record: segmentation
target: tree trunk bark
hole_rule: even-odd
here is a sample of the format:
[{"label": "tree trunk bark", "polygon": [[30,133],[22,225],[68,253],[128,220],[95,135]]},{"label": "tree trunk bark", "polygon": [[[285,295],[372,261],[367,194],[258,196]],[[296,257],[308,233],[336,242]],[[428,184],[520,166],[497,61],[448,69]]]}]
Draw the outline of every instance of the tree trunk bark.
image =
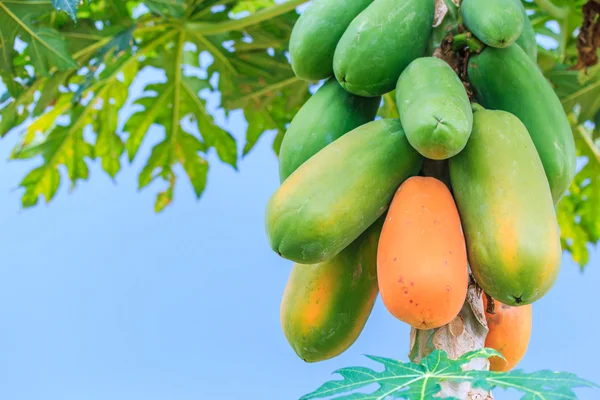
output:
[{"label": "tree trunk bark", "polygon": [[[488,329],[485,317],[483,302],[480,289],[472,281],[468,289],[467,299],[459,315],[449,324],[438,329],[426,330],[411,329],[409,358],[414,362],[418,362],[436,349],[441,349],[446,351],[449,357],[455,359],[467,352],[483,348]],[[492,393],[478,389],[473,389],[469,383],[461,383],[443,382],[441,391],[437,396],[442,398],[450,396],[461,399],[472,400],[493,400]],[[476,359],[465,365],[465,370],[489,370],[489,361],[485,359]]]}]

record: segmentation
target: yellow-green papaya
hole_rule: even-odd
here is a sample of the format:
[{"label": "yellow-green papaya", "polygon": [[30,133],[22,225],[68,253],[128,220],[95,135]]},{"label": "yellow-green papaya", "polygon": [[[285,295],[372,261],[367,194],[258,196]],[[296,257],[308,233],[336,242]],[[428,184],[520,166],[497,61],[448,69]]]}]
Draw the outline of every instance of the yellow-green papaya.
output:
[{"label": "yellow-green papaya", "polygon": [[399,119],[381,119],[358,127],[327,146],[303,164],[285,180],[268,202],[265,219],[267,235],[272,249],[284,258],[303,264],[313,264],[329,260],[338,254],[359,236],[385,212],[396,190],[403,181],[419,172],[424,158],[409,145]]},{"label": "yellow-green papaya", "polygon": [[281,324],[287,340],[300,358],[307,362],[316,362],[332,358],[344,352],[356,341],[363,329],[372,310],[378,294],[377,267],[377,248],[384,217],[381,217],[376,223],[339,254],[330,260],[318,264],[310,265],[296,264],[293,268],[285,290],[281,305]]},{"label": "yellow-green papaya", "polygon": [[381,101],[381,97],[366,98],[354,95],[344,90],[339,84],[336,79],[332,77],[305,103],[292,120],[282,142],[279,159],[280,180],[283,181],[301,165],[320,150],[343,135],[359,126],[371,121],[375,118]]},{"label": "yellow-green papaya", "polygon": [[525,126],[516,116],[504,111],[479,110],[474,113],[474,125],[470,140],[463,151],[449,160],[451,183],[460,214],[466,241],[469,261],[474,277],[484,291],[502,303],[513,306],[530,304],[544,296],[553,285],[558,275],[561,261],[561,247],[559,230],[549,185],[545,177],[543,166]]},{"label": "yellow-green papaya", "polygon": [[570,124],[561,103],[553,89],[540,70],[520,46],[514,45],[504,49],[488,47],[480,54],[470,58],[468,69],[468,77],[475,90],[477,98],[485,108],[508,111],[518,117],[525,125],[535,145],[543,164],[555,203],[557,203],[570,185],[575,175],[576,163],[575,145]]},{"label": "yellow-green papaya", "polygon": [[516,1],[520,8],[523,15],[524,21],[524,26],[523,33],[519,37],[516,42],[526,53],[530,58],[533,62],[537,62],[537,54],[538,50],[535,30],[523,4],[522,4],[521,0],[512,0]]},{"label": "yellow-green papaya", "polygon": [[340,39],[353,19],[374,0],[313,0],[311,4],[306,8],[295,24],[290,37],[290,56],[292,68],[297,76],[302,79],[312,81],[324,79],[333,75],[333,59],[336,47]]},{"label": "yellow-green papaya", "polygon": [[334,57],[334,73],[341,85],[350,92],[364,97],[378,96],[393,90],[401,73],[411,61],[424,55],[432,29],[434,14],[434,0],[376,0],[354,19],[338,43]]},{"label": "yellow-green papaya", "polygon": [[520,7],[516,0],[463,0],[460,6],[460,11],[464,21],[465,26],[480,40],[487,45],[498,48],[504,48],[509,46],[515,42],[523,33],[524,25],[524,16]]},{"label": "yellow-green papaya", "polygon": [[473,115],[469,98],[462,82],[452,68],[443,60],[433,57],[423,57],[415,60],[403,71],[398,81],[396,91],[396,97],[400,118],[408,140],[415,149],[425,157],[435,160],[443,160],[454,156],[464,148],[471,133]]}]

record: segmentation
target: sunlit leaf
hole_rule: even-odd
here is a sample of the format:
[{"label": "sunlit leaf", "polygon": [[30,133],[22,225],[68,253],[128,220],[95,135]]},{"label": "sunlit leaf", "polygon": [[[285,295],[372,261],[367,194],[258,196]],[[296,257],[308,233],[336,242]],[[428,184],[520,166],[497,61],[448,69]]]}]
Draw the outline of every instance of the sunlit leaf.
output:
[{"label": "sunlit leaf", "polygon": [[81,1],[82,0],[52,0],[52,5],[58,10],[67,12],[72,19],[76,22],[76,14],[77,8]]},{"label": "sunlit leaf", "polygon": [[497,387],[521,391],[523,400],[577,399],[573,389],[582,387],[599,388],[595,384],[568,373],[559,373],[548,371],[543,371],[527,374],[520,370],[503,373],[484,371],[463,371],[463,365],[476,358],[486,358],[499,354],[493,350],[485,349],[468,353],[455,360],[450,359],[443,350],[436,350],[419,363],[403,362],[382,357],[368,356],[371,360],[383,365],[384,370],[380,372],[364,367],[352,367],[340,369],[334,372],[341,375],[342,379],[327,382],[315,391],[302,397],[301,400],[321,399],[352,400],[399,399],[422,400],[434,399],[436,394],[442,389],[441,384],[445,382],[466,382],[477,388],[491,390]]},{"label": "sunlit leaf", "polygon": [[20,0],[11,2],[0,2],[0,69],[13,70],[13,65],[15,38],[19,37],[28,44],[28,50],[31,56],[32,63],[38,74],[46,75],[50,73],[51,68],[56,68],[61,71],[77,67],[77,63],[73,60],[67,50],[65,39],[58,31],[52,28],[34,24],[36,18],[52,9],[52,4],[31,0]]},{"label": "sunlit leaf", "polygon": [[34,142],[28,146],[24,147],[18,157],[24,157],[29,158],[41,156],[44,163],[27,175],[20,184],[25,190],[22,200],[23,207],[30,207],[36,205],[40,196],[44,197],[47,203],[53,198],[60,184],[60,177],[59,166],[62,165],[66,167],[69,179],[74,187],[79,180],[88,179],[89,171],[86,160],[93,157],[93,146],[84,140],[81,126],[85,124],[87,116],[85,111],[81,110],[80,112],[73,114],[71,123],[67,126],[58,125],[50,132],[45,140],[38,143]]},{"label": "sunlit leaf", "polygon": [[151,11],[164,16],[169,17],[181,18],[184,14],[184,0],[144,0],[144,3]]}]

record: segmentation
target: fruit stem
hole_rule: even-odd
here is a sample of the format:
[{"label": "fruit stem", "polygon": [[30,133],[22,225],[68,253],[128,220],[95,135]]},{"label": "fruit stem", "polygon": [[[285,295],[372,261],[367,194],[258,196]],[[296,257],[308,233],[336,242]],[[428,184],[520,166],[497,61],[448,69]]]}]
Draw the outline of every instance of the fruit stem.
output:
[{"label": "fruit stem", "polygon": [[466,32],[453,36],[452,49],[455,52],[463,49],[467,47],[471,50],[472,53],[480,53],[485,48],[485,44],[480,41],[476,38],[470,32]]},{"label": "fruit stem", "polygon": [[473,112],[483,111],[486,109],[483,106],[477,103],[472,103],[471,106]]},{"label": "fruit stem", "polygon": [[569,7],[560,7],[556,5],[550,0],[534,0],[540,8],[546,12],[552,17],[556,19],[561,19],[559,20],[565,19],[569,16],[570,12]]}]

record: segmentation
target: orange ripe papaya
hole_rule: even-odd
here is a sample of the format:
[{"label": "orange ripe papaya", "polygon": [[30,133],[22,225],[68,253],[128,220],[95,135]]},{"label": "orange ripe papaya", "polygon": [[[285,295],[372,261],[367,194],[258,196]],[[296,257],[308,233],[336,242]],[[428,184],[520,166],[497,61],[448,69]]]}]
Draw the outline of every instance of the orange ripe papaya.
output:
[{"label": "orange ripe papaya", "polygon": [[528,347],[531,334],[532,324],[532,308],[531,304],[517,307],[512,307],[495,300],[494,310],[494,314],[487,313],[487,308],[488,304],[486,296],[483,296],[486,318],[489,331],[485,341],[485,347],[495,349],[505,357],[506,361],[498,357],[494,357],[490,358],[490,371],[507,372],[516,366],[524,356]]},{"label": "orange ripe papaya", "polygon": [[466,246],[458,211],[450,191],[441,181],[430,177],[413,177],[404,182],[397,191],[388,212],[378,245],[377,266],[378,282],[383,303],[392,315],[418,329],[432,329],[445,325],[458,315],[465,301],[469,279]]}]

